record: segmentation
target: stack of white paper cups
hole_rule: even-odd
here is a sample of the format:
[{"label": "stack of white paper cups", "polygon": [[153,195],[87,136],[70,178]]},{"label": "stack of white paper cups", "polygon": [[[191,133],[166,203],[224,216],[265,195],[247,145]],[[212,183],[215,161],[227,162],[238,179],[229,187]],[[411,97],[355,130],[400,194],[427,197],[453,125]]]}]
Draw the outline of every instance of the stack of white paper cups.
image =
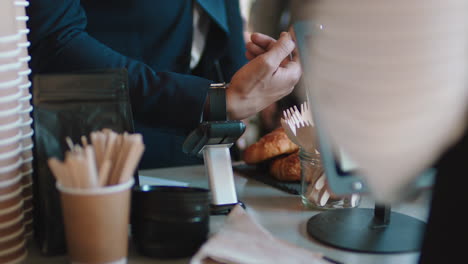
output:
[{"label": "stack of white paper cups", "polygon": [[22,65],[19,59],[22,51],[18,45],[21,37],[18,28],[18,22],[16,18],[15,3],[11,1],[0,1],[0,263],[18,263],[24,260],[27,254],[25,243],[24,201],[23,194],[23,173],[24,161],[23,154],[27,146],[23,145],[24,137],[22,125],[30,119],[23,120],[22,103],[23,93],[19,88],[24,76],[20,76]]},{"label": "stack of white paper cups", "polygon": [[31,58],[28,53],[28,48],[30,44],[27,38],[29,31],[26,23],[28,20],[25,10],[29,3],[28,1],[22,0],[13,0],[16,17],[17,27],[19,38],[17,45],[20,51],[18,59],[20,66],[18,73],[20,80],[19,88],[21,95],[19,99],[21,107],[20,110],[20,114],[22,118],[21,128],[22,132],[21,143],[22,141],[22,151],[23,163],[22,170],[23,176],[22,180],[23,186],[23,194],[25,210],[25,228],[27,238],[32,236],[33,215],[32,190],[32,175],[33,171],[32,163],[33,157],[32,153],[33,145],[32,137],[33,133],[31,113],[33,108],[30,102],[32,97],[30,91],[31,83],[28,77],[31,72],[29,66],[29,62]]}]

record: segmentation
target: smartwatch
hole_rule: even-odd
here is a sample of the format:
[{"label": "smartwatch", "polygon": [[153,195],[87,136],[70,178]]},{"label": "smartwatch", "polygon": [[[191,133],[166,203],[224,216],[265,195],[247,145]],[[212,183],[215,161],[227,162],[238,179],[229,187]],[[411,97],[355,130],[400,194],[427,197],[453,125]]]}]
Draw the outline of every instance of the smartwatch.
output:
[{"label": "smartwatch", "polygon": [[208,98],[207,102],[208,106],[204,108],[209,112],[203,114],[204,121],[227,121],[226,98],[226,89],[229,84],[223,83],[212,83],[208,91]]}]

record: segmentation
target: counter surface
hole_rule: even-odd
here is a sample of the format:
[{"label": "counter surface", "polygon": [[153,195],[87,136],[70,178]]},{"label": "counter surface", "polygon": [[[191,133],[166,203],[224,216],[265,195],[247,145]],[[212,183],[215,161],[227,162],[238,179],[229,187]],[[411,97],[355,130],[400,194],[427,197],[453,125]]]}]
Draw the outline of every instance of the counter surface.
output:
[{"label": "counter surface", "polygon": [[[313,251],[321,252],[328,257],[347,264],[414,264],[418,262],[419,252],[401,254],[370,254],[356,253],[337,249],[323,245],[309,237],[306,232],[306,222],[312,216],[320,212],[303,208],[299,196],[289,194],[251,179],[246,178],[235,173],[235,182],[239,199],[246,204],[248,212],[255,217],[257,221],[274,235],[279,238]],[[192,186],[208,188],[208,180],[203,166],[189,166],[183,167],[139,171],[140,175],[185,182]],[[412,216],[426,222],[429,213],[430,191],[425,191],[410,201],[394,206],[391,210]],[[41,255],[35,244],[31,243],[29,247],[29,255],[25,263],[32,264],[51,264],[68,263],[67,256],[53,257],[45,257]],[[128,264],[177,264],[188,263],[190,259],[164,260],[151,259],[138,255],[130,242],[129,257]],[[222,227],[225,216],[211,216],[210,221],[210,232],[215,232]],[[373,208],[373,201],[369,197],[363,196],[360,208]]]}]

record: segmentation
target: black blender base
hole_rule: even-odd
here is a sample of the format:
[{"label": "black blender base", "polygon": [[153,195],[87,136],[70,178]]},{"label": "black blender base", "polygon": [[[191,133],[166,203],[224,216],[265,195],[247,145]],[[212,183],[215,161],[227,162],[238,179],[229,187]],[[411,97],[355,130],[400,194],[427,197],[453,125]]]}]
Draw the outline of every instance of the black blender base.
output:
[{"label": "black blender base", "polygon": [[359,252],[372,253],[399,253],[419,251],[422,243],[423,235],[425,228],[425,223],[415,218],[402,214],[394,212],[390,212],[388,223],[384,224],[374,218],[374,209],[353,208],[351,209],[339,209],[320,213],[310,218],[307,223],[307,233],[313,238],[325,244],[342,249]]},{"label": "black blender base", "polygon": [[210,207],[210,211],[211,215],[227,215],[234,207],[235,206],[239,204],[240,205],[245,209],[246,208],[244,203],[240,201],[236,202],[238,203],[228,204],[221,204],[217,205],[211,204]]}]

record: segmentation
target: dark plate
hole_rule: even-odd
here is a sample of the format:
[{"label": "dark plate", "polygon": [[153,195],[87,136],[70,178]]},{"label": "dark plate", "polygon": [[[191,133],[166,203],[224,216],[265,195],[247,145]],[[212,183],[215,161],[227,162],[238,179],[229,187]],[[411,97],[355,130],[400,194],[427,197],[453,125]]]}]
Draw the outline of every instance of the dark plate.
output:
[{"label": "dark plate", "polygon": [[274,178],[269,174],[266,166],[258,166],[243,164],[238,164],[233,166],[233,170],[244,176],[248,177],[266,184],[291,194],[300,195],[301,185],[300,181],[286,182],[278,180]]}]

